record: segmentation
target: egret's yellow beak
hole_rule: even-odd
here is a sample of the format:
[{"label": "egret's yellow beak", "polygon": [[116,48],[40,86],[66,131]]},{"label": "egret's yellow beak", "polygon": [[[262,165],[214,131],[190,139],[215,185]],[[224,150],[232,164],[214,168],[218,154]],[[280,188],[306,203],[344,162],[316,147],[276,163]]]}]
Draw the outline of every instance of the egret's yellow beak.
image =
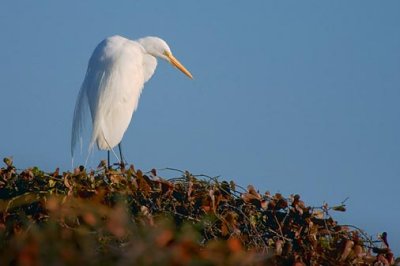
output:
[{"label": "egret's yellow beak", "polygon": [[186,75],[190,78],[193,79],[193,77],[191,73],[175,58],[172,54],[168,52],[164,52],[164,56],[165,54],[168,58],[171,64],[176,67]]}]

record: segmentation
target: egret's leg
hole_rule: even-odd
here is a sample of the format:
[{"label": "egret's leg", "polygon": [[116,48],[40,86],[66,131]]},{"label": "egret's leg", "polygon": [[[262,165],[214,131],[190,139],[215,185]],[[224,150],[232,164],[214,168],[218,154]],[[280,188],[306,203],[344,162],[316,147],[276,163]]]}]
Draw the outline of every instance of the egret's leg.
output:
[{"label": "egret's leg", "polygon": [[108,168],[110,169],[111,168],[110,161],[110,150],[107,150],[107,160]]},{"label": "egret's leg", "polygon": [[125,163],[124,162],[122,152],[121,143],[121,141],[118,145],[120,156],[120,161],[121,167],[124,167]]}]

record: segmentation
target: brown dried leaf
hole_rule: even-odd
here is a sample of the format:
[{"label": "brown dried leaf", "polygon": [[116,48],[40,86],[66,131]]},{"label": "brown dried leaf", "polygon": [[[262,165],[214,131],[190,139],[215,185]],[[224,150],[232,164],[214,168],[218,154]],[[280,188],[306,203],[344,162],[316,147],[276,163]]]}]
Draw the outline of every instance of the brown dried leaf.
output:
[{"label": "brown dried leaf", "polygon": [[332,207],[332,210],[336,211],[345,212],[346,210],[345,205],[338,205],[340,206],[336,206]]},{"label": "brown dried leaf", "polygon": [[229,228],[226,222],[222,222],[221,227],[221,232],[222,236],[226,236],[230,234]]},{"label": "brown dried leaf", "polygon": [[344,262],[347,258],[352,250],[352,249],[354,245],[354,241],[348,240],[347,240],[344,247],[343,251],[340,257],[339,261]]},{"label": "brown dried leaf", "polygon": [[137,176],[136,181],[137,179],[138,188],[144,195],[148,196],[152,190],[151,187],[147,181],[144,177],[143,174],[140,170],[137,170]]},{"label": "brown dried leaf", "polygon": [[314,210],[312,214],[313,217],[317,219],[324,219],[324,211],[320,210]]},{"label": "brown dried leaf", "polygon": [[3,159],[3,161],[6,165],[8,167],[12,167],[13,163],[13,158],[11,157],[7,157]]},{"label": "brown dried leaf", "polygon": [[283,240],[279,239],[275,241],[275,255],[279,256],[282,255],[283,245],[284,244]]},{"label": "brown dried leaf", "polygon": [[356,257],[361,258],[366,255],[366,254],[363,247],[362,246],[357,244],[357,245],[354,246],[353,251]]},{"label": "brown dried leaf", "polygon": [[248,188],[248,193],[252,195],[256,198],[261,199],[261,197],[257,191],[255,189],[253,185],[248,185],[247,190]]},{"label": "brown dried leaf", "polygon": [[230,188],[232,191],[236,191],[236,185],[234,181],[230,181],[229,185],[230,183]]}]

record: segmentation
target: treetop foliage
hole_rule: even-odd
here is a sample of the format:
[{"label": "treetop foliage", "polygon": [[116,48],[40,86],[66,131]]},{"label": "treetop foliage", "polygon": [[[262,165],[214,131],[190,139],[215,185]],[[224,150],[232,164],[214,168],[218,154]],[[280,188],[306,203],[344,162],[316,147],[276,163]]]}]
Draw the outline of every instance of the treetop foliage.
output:
[{"label": "treetop foliage", "polygon": [[155,169],[145,173],[130,166],[115,166],[109,170],[103,161],[96,170],[89,170],[80,167],[71,172],[62,172],[58,169],[49,174],[36,167],[18,171],[10,158],[4,158],[5,166],[0,169],[0,265],[35,265],[84,265],[249,265],[393,265],[395,260],[384,232],[379,239],[373,239],[356,226],[342,225],[332,217],[331,212],[346,210],[344,203],[338,206],[323,205],[318,207],[307,206],[298,195],[284,196],[278,193],[261,192],[251,185],[243,189],[234,182],[204,175],[194,175],[187,171],[171,169],[176,177],[167,179],[160,177]]}]

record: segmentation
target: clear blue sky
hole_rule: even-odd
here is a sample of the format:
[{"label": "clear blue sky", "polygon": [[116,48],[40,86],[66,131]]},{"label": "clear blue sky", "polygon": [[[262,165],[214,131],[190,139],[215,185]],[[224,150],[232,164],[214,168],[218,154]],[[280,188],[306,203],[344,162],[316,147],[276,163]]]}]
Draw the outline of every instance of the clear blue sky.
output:
[{"label": "clear blue sky", "polygon": [[[262,191],[280,192],[286,195],[297,192],[308,204],[321,205],[324,201],[334,205],[348,197],[349,212],[335,216],[340,222],[357,225],[373,236],[385,230],[398,256],[400,252],[399,199],[400,173],[400,1],[210,1],[3,1],[0,6],[0,93],[1,104],[0,157],[13,156],[18,167],[38,166],[50,170],[60,167],[64,170],[70,169],[71,162],[69,150],[72,116],[75,100],[86,70],[88,60],[95,46],[105,37],[118,34],[134,39],[149,35],[156,35],[166,39],[175,54],[195,76],[193,82],[164,62],[160,62],[155,75],[146,85],[137,111],[123,141],[126,156],[136,167],[146,170],[153,168],[173,167],[211,175],[219,175],[243,185],[254,184]],[[95,166],[106,153],[98,151],[89,162]]]}]

